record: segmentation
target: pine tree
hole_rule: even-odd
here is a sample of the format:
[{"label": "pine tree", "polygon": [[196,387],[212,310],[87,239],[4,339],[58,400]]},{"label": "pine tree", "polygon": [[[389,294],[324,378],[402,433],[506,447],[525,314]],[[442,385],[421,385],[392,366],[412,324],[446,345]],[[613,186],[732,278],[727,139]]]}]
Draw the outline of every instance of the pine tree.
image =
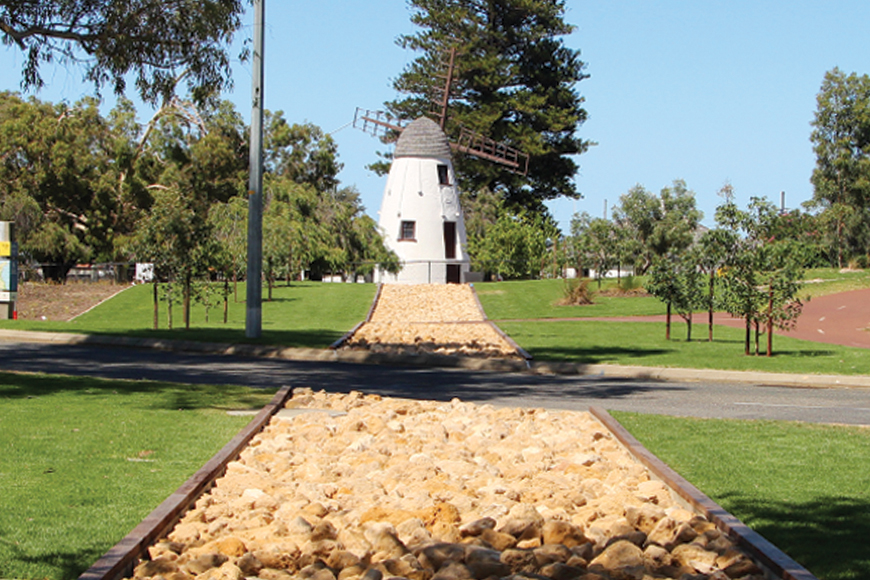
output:
[{"label": "pine tree", "polygon": [[572,157],[587,150],[591,143],[577,136],[577,129],[588,117],[574,84],[587,77],[578,51],[567,47],[562,38],[574,29],[564,21],[565,3],[561,0],[411,0],[412,20],[421,30],[398,38],[399,46],[422,53],[395,79],[394,88],[408,96],[387,104],[390,111],[399,118],[414,119],[429,111],[433,92],[442,87],[444,53],[454,46],[457,52],[447,131],[451,136],[459,124],[498,141],[504,141],[530,155],[529,173],[526,177],[507,172],[498,166],[476,158],[460,156],[455,162],[462,189],[472,194],[487,189],[498,192],[510,207],[541,211],[544,201],[562,196],[580,197],[573,179],[579,168]]}]

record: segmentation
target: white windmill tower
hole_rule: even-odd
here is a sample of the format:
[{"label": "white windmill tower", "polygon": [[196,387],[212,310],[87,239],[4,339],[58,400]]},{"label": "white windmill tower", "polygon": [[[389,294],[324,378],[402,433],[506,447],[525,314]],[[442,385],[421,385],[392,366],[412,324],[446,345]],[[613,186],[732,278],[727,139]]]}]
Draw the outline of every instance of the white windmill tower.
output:
[{"label": "white windmill tower", "polygon": [[440,122],[422,116],[404,126],[383,113],[357,109],[353,125],[376,136],[392,130],[398,136],[379,214],[379,224],[388,247],[396,253],[403,267],[397,275],[378,271],[375,281],[406,283],[463,283],[471,267],[466,248],[466,233],[452,161],[452,151],[470,154],[498,163],[517,173],[526,174],[529,155],[461,127],[458,139],[452,143],[445,133],[449,95],[456,49],[451,49],[445,62],[444,89],[434,102],[438,106],[434,114]]}]

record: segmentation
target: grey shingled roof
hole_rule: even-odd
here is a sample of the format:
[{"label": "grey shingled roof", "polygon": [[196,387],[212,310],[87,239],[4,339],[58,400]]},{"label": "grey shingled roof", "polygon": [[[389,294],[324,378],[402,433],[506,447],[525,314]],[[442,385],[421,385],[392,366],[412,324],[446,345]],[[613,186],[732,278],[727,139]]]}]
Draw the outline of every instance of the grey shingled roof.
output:
[{"label": "grey shingled roof", "polygon": [[451,152],[447,137],[436,122],[426,117],[421,117],[412,122],[404,128],[397,142],[394,153],[394,158],[405,157],[420,157],[450,159]]}]

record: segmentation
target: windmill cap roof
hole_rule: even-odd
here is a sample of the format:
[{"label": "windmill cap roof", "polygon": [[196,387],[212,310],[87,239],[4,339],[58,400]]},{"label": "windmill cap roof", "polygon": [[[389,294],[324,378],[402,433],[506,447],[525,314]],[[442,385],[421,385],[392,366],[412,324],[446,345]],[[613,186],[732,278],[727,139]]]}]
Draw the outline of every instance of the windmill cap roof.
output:
[{"label": "windmill cap roof", "polygon": [[436,122],[426,117],[421,117],[412,122],[404,128],[397,142],[394,154],[394,158],[405,157],[418,157],[450,159],[451,151],[447,137]]}]

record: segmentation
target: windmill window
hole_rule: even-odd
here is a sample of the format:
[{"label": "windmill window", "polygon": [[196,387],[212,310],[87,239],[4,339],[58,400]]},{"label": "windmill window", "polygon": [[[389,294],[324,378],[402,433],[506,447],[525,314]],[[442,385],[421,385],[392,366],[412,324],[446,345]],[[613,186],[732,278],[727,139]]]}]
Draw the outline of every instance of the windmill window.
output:
[{"label": "windmill window", "polygon": [[400,231],[399,240],[408,241],[415,241],[415,221],[402,221]]},{"label": "windmill window", "polygon": [[440,185],[445,186],[451,185],[449,175],[448,166],[444,164],[440,164],[437,166],[439,181]]}]

